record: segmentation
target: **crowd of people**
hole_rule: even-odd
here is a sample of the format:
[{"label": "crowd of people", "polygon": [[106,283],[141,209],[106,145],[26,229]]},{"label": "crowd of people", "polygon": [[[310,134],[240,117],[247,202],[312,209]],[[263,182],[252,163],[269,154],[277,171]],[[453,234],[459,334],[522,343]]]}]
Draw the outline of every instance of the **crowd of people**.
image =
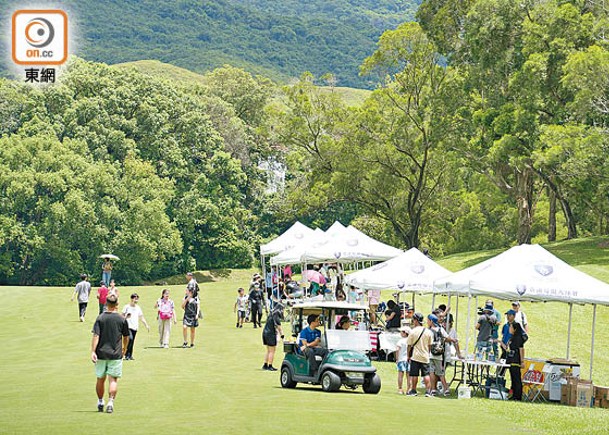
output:
[{"label": "crowd of people", "polygon": [[[425,386],[425,396],[450,395],[445,375],[446,369],[451,360],[462,357],[450,307],[440,305],[425,317],[407,303],[397,301],[396,295],[385,303],[380,300],[380,291],[363,292],[351,285],[345,294],[342,284],[342,273],[337,266],[317,265],[309,269],[326,276],[331,269],[337,272],[304,290],[292,278],[291,268],[286,267],[280,277],[274,267],[264,281],[259,273],[253,275],[247,293],[243,287],[238,288],[233,310],[236,315],[236,328],[243,328],[244,322],[251,322],[254,328],[261,328],[265,354],[262,369],[266,371],[277,371],[273,364],[278,341],[284,338],[282,327],[285,306],[305,296],[327,300],[344,300],[357,303],[367,297],[369,315],[366,320],[372,326],[390,333],[399,333],[395,354],[398,393],[415,397],[420,376]],[[99,314],[94,324],[91,351],[96,370],[99,411],[113,412],[118,380],[122,374],[122,360],[134,360],[134,344],[140,322],[150,331],[150,327],[139,304],[139,295],[134,292],[122,310],[118,309],[119,291],[113,279],[105,275],[97,291]],[[507,320],[500,330],[502,317],[490,299],[480,311],[475,327],[478,332],[475,349],[477,358],[504,362],[508,365],[512,381],[512,400],[522,400],[521,366],[524,360],[524,344],[528,338],[528,323],[518,301],[512,302],[512,308],[505,313]],[[188,273],[185,293],[180,305],[183,311],[183,348],[195,346],[196,330],[202,317],[199,286],[192,273]],[[298,337],[297,347],[308,359],[313,371],[318,363],[316,356],[326,356],[327,350],[321,345],[320,318],[311,314]],[[169,289],[163,289],[160,297],[154,305],[157,314],[159,346],[168,349],[172,325],[177,324],[176,306],[171,298]],[[72,299],[77,298],[79,321],[84,321],[91,291],[87,275],[83,274],[79,283],[75,286]],[[350,315],[342,315],[334,329],[349,330],[353,323]],[[106,378],[109,378],[107,406],[103,402]],[[267,314],[262,326],[263,311]]]},{"label": "crowd of people", "polygon": [[[99,412],[114,413],[114,403],[118,386],[118,381],[122,376],[122,364],[124,360],[128,361],[133,360],[135,339],[141,322],[149,332],[150,327],[139,304],[139,294],[131,293],[130,302],[119,311],[119,292],[113,279],[103,279],[97,292],[97,297],[99,304],[99,313],[92,328],[91,359],[95,365],[96,381],[96,390],[98,398],[97,408]],[[202,317],[198,283],[190,271],[186,276],[188,282],[181,304],[183,311],[183,348],[195,346],[196,329]],[[160,348],[168,348],[172,325],[177,323],[175,304],[170,298],[170,289],[163,289],[160,297],[154,305],[157,315]],[[79,320],[84,321],[91,291],[91,287],[86,274],[82,274],[80,282],[76,285],[71,299],[77,296]],[[108,403],[104,402],[106,380],[108,380]],[[103,278],[110,278],[106,274]]]}]

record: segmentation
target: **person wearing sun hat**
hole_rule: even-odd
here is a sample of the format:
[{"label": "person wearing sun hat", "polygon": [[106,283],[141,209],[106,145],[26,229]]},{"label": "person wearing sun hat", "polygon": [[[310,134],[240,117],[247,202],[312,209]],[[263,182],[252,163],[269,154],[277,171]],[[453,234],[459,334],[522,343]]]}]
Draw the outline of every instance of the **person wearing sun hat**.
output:
[{"label": "person wearing sun hat", "polygon": [[515,321],[521,325],[524,331],[528,334],[529,330],[528,326],[528,322],[526,316],[524,312],[520,310],[520,302],[518,301],[513,301],[512,304],[512,308],[516,313],[515,317]]},{"label": "person wearing sun hat", "polygon": [[[433,333],[434,340],[432,343],[432,348],[430,352],[430,369],[431,395],[436,397],[437,393],[436,388],[439,380],[442,384],[443,390],[445,396],[449,396],[449,388],[445,376],[445,369],[446,365],[445,358],[445,349],[446,343],[451,343],[453,340],[442,326],[440,323],[439,318],[434,314],[430,314],[427,316],[428,326],[429,330]],[[433,347],[436,341],[441,344],[441,348],[440,353],[435,353]]]}]

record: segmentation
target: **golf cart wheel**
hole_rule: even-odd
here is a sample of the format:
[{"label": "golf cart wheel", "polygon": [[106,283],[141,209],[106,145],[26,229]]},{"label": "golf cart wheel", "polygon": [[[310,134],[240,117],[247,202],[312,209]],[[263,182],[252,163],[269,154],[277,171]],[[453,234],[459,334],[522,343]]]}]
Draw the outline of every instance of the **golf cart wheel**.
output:
[{"label": "golf cart wheel", "polygon": [[280,378],[281,386],[284,388],[295,388],[297,384],[292,378],[291,370],[287,366],[283,366],[281,370],[281,374]]},{"label": "golf cart wheel", "polygon": [[363,386],[363,391],[368,394],[378,394],[381,388],[381,381],[379,376],[376,373],[371,375],[366,375]]},{"label": "golf cart wheel", "polygon": [[331,371],[327,371],[322,375],[321,382],[323,391],[330,392],[334,392],[340,389],[342,383],[340,377],[335,373]]}]

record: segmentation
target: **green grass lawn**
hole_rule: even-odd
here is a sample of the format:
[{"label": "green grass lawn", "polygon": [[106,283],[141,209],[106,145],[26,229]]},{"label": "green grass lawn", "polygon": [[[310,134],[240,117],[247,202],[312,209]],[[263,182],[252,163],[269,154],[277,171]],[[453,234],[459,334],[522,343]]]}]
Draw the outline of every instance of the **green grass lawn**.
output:
[{"label": "green grass lawn", "polygon": [[[376,363],[384,386],[379,395],[365,395],[360,390],[323,393],[320,388],[300,385],[294,390],[281,389],[278,373],[260,371],[264,353],[260,330],[247,325],[242,329],[235,329],[232,309],[237,287],[247,285],[251,271],[234,271],[229,277],[202,284],[204,320],[198,331],[197,347],[181,350],[181,324],[173,328],[170,349],[159,349],[153,306],[162,289],[158,286],[121,288],[121,300],[124,304],[133,290],[137,290],[143,310],[152,327],[150,334],[142,326],[136,340],[135,361],[125,362],[114,415],[97,414],[93,365],[89,359],[91,329],[96,313],[96,303],[90,304],[86,321],[78,323],[77,304],[68,302],[72,288],[0,287],[0,433],[107,433],[114,431],[129,433],[305,433],[311,431],[324,434],[377,432],[462,434],[477,429],[508,433],[607,433],[609,410],[571,408],[553,404],[534,404],[492,401],[479,398],[464,400],[397,396],[396,391],[396,371],[393,363]],[[528,355],[538,357],[565,356],[568,307],[557,303],[543,304],[523,304],[531,325],[531,337],[526,347]],[[574,307],[572,357],[583,363],[583,376],[587,378],[590,341],[591,307]],[[609,321],[609,309],[600,307],[598,313],[594,382],[609,385],[609,333],[606,327]],[[474,258],[474,253],[444,259],[441,263],[455,271]],[[599,277],[607,272],[607,263],[599,264],[581,257],[577,267],[599,268]],[[459,309],[459,333],[464,342],[466,299],[461,299]],[[578,262],[575,250],[593,248],[594,242],[562,249],[563,254]],[[431,304],[431,297],[416,297],[417,309],[427,313]],[[180,300],[185,285],[172,285],[172,299]],[[274,365],[280,366],[282,354],[278,352]],[[508,307],[504,302],[498,302],[500,310]],[[606,259],[607,249],[597,259]]]}]

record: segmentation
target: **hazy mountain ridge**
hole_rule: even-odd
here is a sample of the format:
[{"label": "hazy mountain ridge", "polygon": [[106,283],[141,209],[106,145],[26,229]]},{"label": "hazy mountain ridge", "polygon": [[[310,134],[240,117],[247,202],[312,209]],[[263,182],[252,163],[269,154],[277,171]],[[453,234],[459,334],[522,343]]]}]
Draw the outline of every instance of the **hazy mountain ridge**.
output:
[{"label": "hazy mountain ridge", "polygon": [[286,80],[308,70],[319,76],[330,71],[336,75],[340,86],[369,87],[373,85],[358,75],[360,62],[373,52],[377,39],[383,31],[413,17],[420,0],[346,0],[322,1],[226,0],[144,0],[140,1],[112,0],[101,2],[90,0],[67,0],[66,5],[76,16],[80,35],[78,55],[87,59],[111,64],[146,59],[155,59],[194,71],[202,72],[227,63],[275,78]]}]

